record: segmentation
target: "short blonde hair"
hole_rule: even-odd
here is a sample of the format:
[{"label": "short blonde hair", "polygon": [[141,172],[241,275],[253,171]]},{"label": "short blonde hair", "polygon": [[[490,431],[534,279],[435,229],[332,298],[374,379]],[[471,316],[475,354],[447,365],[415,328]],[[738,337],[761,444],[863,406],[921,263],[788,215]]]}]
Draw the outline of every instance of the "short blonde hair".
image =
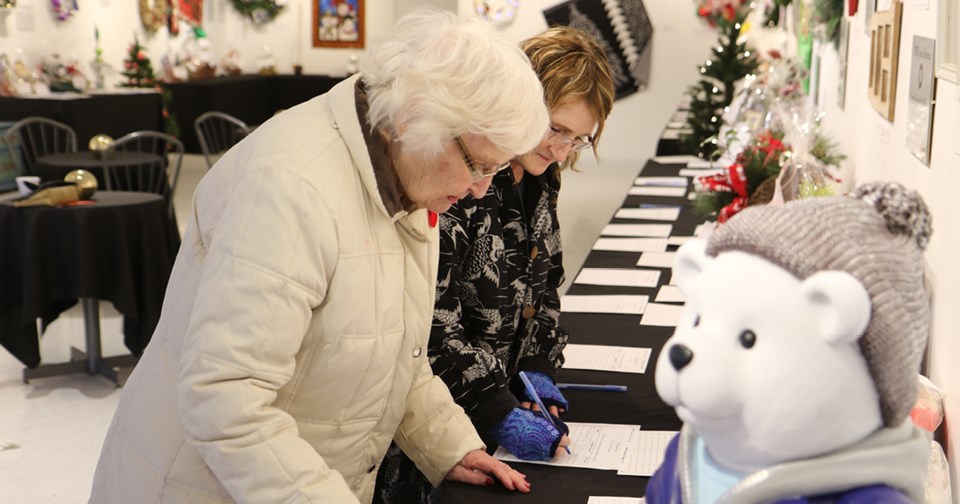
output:
[{"label": "short blonde hair", "polygon": [[[598,124],[598,129],[592,139],[595,155],[599,139],[603,131],[605,122],[611,111],[616,94],[611,71],[606,54],[596,41],[588,34],[578,29],[566,26],[555,26],[523,42],[520,47],[528,57],[543,86],[545,102],[551,111],[574,101],[584,100]],[[572,152],[561,166],[561,170],[572,167],[579,157],[579,152]]]},{"label": "short blonde hair", "polygon": [[368,120],[373,127],[387,129],[409,148],[426,156],[436,156],[454,136],[471,133],[485,137],[498,148],[515,155],[530,151],[540,142],[549,124],[549,115],[543,101],[543,90],[526,57],[517,47],[493,32],[491,28],[474,17],[460,19],[451,13],[433,9],[417,9],[397,22],[391,35],[375,53],[362,77],[368,89],[369,103]]}]

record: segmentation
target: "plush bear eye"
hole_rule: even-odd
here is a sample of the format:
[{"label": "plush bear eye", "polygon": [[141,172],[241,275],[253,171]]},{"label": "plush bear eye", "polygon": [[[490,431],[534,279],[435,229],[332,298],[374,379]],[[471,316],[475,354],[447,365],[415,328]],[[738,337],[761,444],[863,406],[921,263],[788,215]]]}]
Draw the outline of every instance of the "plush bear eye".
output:
[{"label": "plush bear eye", "polygon": [[739,336],[739,341],[744,348],[750,349],[755,345],[756,341],[756,336],[754,332],[748,329],[743,331]]},{"label": "plush bear eye", "polygon": [[697,315],[694,320],[693,323],[693,327],[697,327],[699,325],[700,321],[700,317],[701,316]]}]

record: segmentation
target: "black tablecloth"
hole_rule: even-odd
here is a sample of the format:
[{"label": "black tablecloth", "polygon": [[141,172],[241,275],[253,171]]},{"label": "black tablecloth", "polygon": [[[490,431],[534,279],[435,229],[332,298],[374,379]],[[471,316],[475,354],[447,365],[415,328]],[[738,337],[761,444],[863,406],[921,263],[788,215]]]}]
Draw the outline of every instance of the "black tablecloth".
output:
[{"label": "black tablecloth", "polygon": [[56,120],[66,124],[73,128],[77,135],[78,147],[83,148],[94,135],[102,133],[117,138],[134,131],[143,130],[164,131],[161,108],[160,94],[153,92],[142,93],[111,93],[88,95],[71,99],[25,98],[0,97],[0,121],[15,121],[30,116],[40,116]]},{"label": "black tablecloth", "polygon": [[133,354],[139,355],[147,344],[158,321],[166,285],[179,245],[179,238],[169,234],[167,207],[161,197],[153,194],[122,192],[98,192],[92,205],[63,208],[39,207],[15,208],[8,202],[0,204],[0,265],[0,343],[29,368],[40,364],[39,344],[35,326],[38,317],[49,323],[81,297],[109,300],[124,317],[124,342]]},{"label": "black tablecloth", "polygon": [[168,84],[172,97],[171,111],[180,127],[181,137],[187,152],[200,154],[201,150],[194,129],[194,121],[201,114],[210,111],[220,111],[236,117],[249,125],[259,124],[270,118],[279,110],[291,107],[328,91],[343,78],[317,75],[278,75],[272,76],[243,75]]},{"label": "black tablecloth", "polygon": [[[103,175],[103,159],[97,156],[91,151],[80,151],[82,152],[59,153],[38,157],[33,171],[44,182],[62,180],[70,172],[77,169],[82,169],[88,171],[96,177],[101,188],[105,187],[105,179]],[[115,152],[106,160],[123,166],[136,165],[144,166],[151,165],[161,168],[162,158],[158,155],[139,152]]]},{"label": "black tablecloth", "polygon": [[[557,382],[628,385],[626,393],[571,390],[563,392],[572,407],[563,416],[564,421],[624,424],[639,424],[645,430],[679,430],[681,424],[673,409],[662,402],[656,392],[654,382],[654,371],[657,359],[664,344],[674,331],[672,327],[639,326],[641,315],[621,315],[578,313],[562,313],[560,323],[570,331],[570,343],[653,348],[646,373],[636,374],[560,369]],[[508,492],[498,485],[493,487],[481,487],[449,482],[440,500],[444,504],[476,504],[505,501],[585,504],[589,496],[643,497],[649,477],[617,476],[616,471],[558,467],[516,463],[515,467],[526,475],[533,489],[530,495]],[[686,198],[627,196],[622,207],[638,207],[641,203],[683,205],[679,218],[673,225],[673,236],[690,236],[703,220],[689,212]],[[594,268],[635,268],[639,253],[592,250],[586,258],[583,267]],[[659,288],[643,288],[571,284],[567,294],[575,295],[612,294],[648,294],[652,302]],[[649,161],[639,176],[676,176],[682,165],[663,165]],[[665,222],[614,218],[610,222],[627,224],[644,223],[662,224]],[[669,284],[671,270],[663,268],[659,285]],[[575,272],[568,272],[568,282],[576,278]]]}]

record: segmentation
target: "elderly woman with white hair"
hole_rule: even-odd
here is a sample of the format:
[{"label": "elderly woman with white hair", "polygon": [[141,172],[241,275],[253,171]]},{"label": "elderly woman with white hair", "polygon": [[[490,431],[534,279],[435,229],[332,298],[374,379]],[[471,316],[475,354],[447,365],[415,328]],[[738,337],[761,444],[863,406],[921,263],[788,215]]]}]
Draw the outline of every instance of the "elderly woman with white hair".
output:
[{"label": "elderly woman with white hair", "polygon": [[199,183],[190,220],[169,284],[156,332],[124,389],[97,466],[91,503],[370,502],[378,465],[393,438],[435,485],[445,478],[527,492],[531,488],[522,475],[486,454],[472,424],[429,367],[426,348],[431,326],[438,258],[437,214],[472,192],[479,198],[488,185],[484,178],[538,143],[549,125],[542,88],[521,51],[477,22],[434,11],[418,11],[402,19],[372,59],[370,70],[340,83],[329,92],[274,117],[223,156]]}]

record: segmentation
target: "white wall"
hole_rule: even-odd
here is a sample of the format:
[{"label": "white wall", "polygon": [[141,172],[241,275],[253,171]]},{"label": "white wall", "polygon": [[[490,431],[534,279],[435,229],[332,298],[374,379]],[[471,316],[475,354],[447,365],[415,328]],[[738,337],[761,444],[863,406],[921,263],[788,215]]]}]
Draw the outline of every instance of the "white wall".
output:
[{"label": "white wall", "polygon": [[[149,35],[140,22],[138,2],[131,0],[78,0],[81,9],[65,22],[58,21],[53,14],[50,0],[18,0],[18,4],[12,11],[4,13],[0,8],[0,53],[11,55],[21,47],[33,63],[56,52],[67,58],[77,58],[86,73],[94,54],[94,25],[99,27],[104,60],[116,69],[120,68],[135,32],[144,46],[157,71],[161,55],[178,53],[186,39],[191,36],[189,25],[181,22],[181,34],[176,37],[171,37],[165,27]],[[264,45],[269,45],[274,54],[279,73],[292,73],[292,66],[298,53],[306,73],[335,75],[344,73],[351,54],[358,54],[362,64],[369,49],[377,46],[394,21],[394,2],[387,0],[367,0],[365,13],[366,45],[365,50],[347,49],[316,49],[311,46],[312,3],[307,0],[290,0],[275,20],[261,27],[255,27],[239,15],[228,0],[205,0],[204,5],[204,25],[216,60],[235,48],[240,54],[245,72],[255,73]],[[117,83],[122,77],[116,75],[107,78],[108,85]],[[441,6],[445,2],[451,5],[454,0],[432,0],[431,4]],[[417,3],[408,0],[398,5]]]},{"label": "white wall", "polygon": [[[697,77],[696,69],[709,57],[708,47],[716,41],[717,35],[696,19],[694,5],[689,1],[666,0],[645,0],[645,5],[654,28],[652,43],[652,56],[649,86],[644,90],[616,102],[611,116],[608,120],[600,148],[600,154],[603,161],[611,163],[633,162],[632,171],[637,172],[647,158],[653,155],[660,133],[674,111],[686,87],[694,83]],[[519,42],[547,28],[542,10],[564,2],[556,0],[523,0],[514,22],[500,31],[506,38]],[[461,13],[472,13],[473,0],[458,0]]]},{"label": "white wall", "polygon": [[820,105],[828,113],[824,123],[831,136],[839,141],[847,154],[856,183],[877,180],[894,180],[920,192],[932,212],[934,232],[926,253],[934,299],[933,329],[928,352],[930,378],[949,393],[946,400],[947,428],[951,433],[948,452],[952,469],[953,496],[959,495],[957,484],[960,479],[960,407],[956,398],[960,391],[960,369],[957,365],[960,343],[957,333],[960,323],[960,269],[956,265],[955,255],[960,247],[960,227],[951,221],[956,212],[960,179],[960,94],[957,84],[938,81],[930,167],[921,163],[906,149],[909,73],[913,35],[937,39],[937,1],[926,2],[930,8],[922,9],[921,2],[907,1],[903,6],[895,117],[892,124],[880,116],[870,105],[867,98],[870,40],[865,31],[864,2],[851,21],[845,110],[840,110],[837,104],[838,58],[832,46],[820,47],[822,73]]}]

